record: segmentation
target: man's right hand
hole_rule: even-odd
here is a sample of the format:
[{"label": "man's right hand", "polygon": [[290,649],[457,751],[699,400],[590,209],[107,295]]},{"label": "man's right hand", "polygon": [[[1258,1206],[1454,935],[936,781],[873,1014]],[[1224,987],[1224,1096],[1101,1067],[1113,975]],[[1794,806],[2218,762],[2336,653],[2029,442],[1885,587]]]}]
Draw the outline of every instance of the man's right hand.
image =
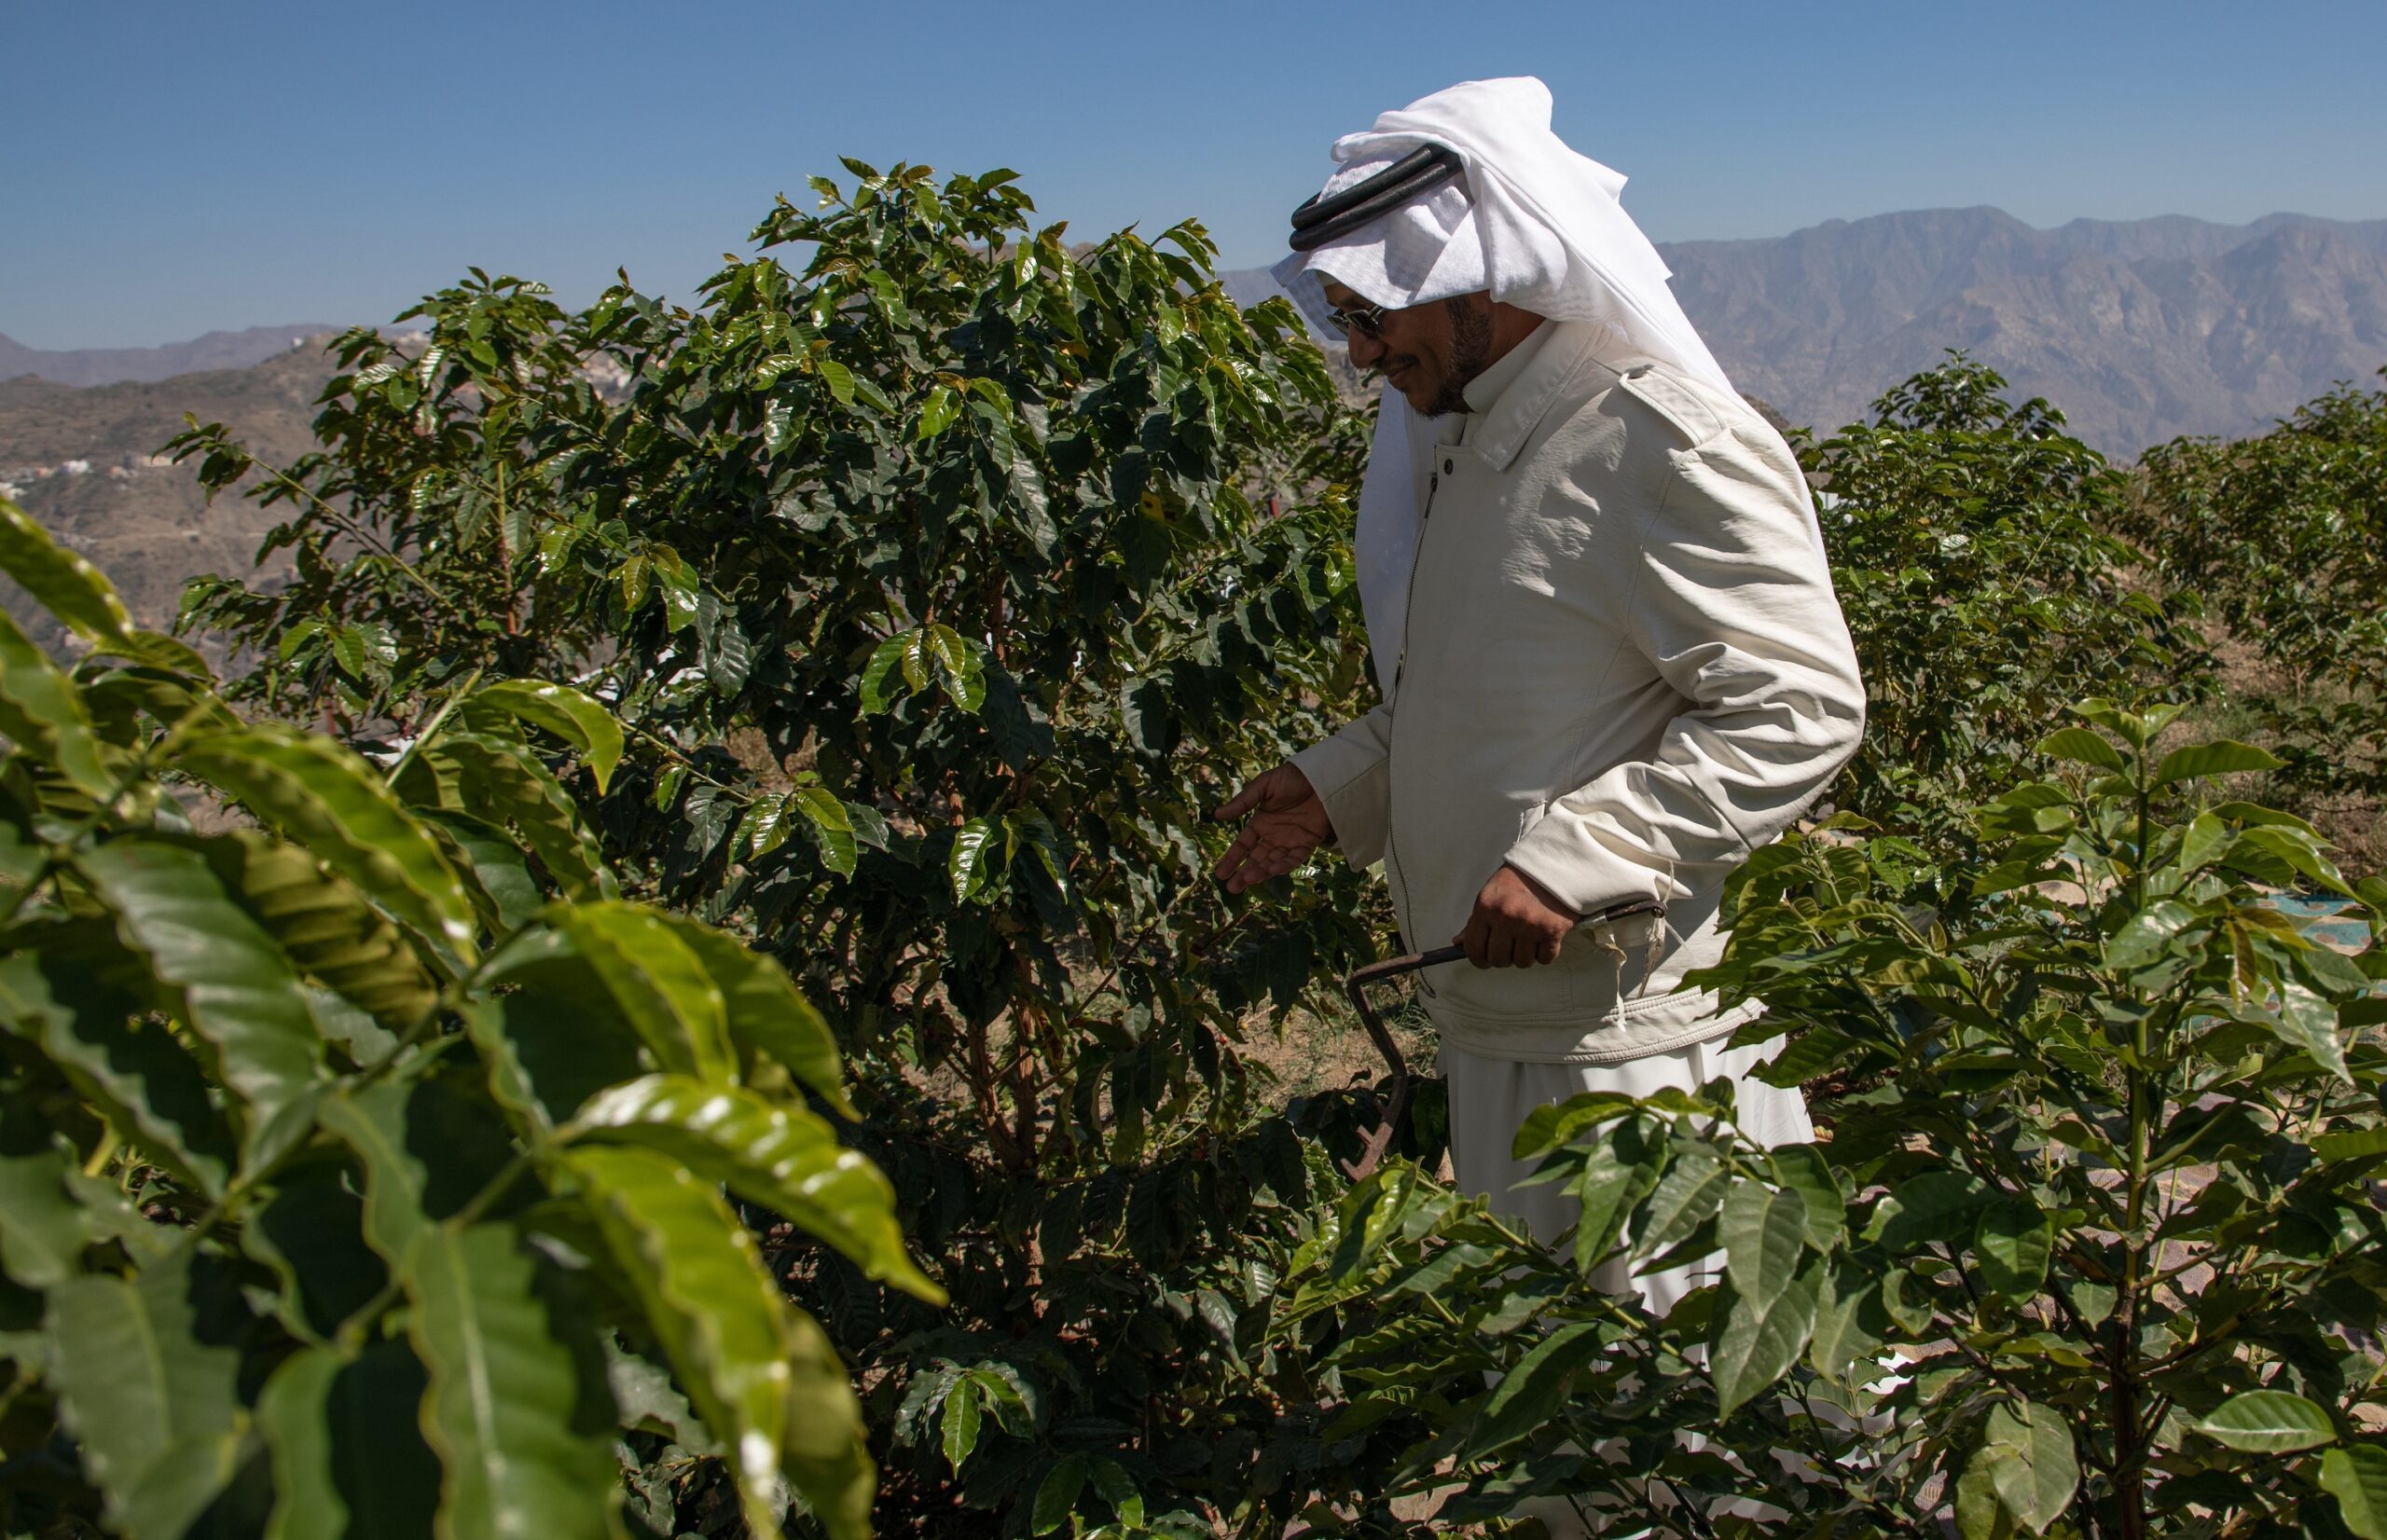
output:
[{"label": "man's right hand", "polygon": [[1253,779],[1213,815],[1221,821],[1232,821],[1248,814],[1252,815],[1214,871],[1233,894],[1290,872],[1333,837],[1332,824],[1306,777],[1289,762]]}]

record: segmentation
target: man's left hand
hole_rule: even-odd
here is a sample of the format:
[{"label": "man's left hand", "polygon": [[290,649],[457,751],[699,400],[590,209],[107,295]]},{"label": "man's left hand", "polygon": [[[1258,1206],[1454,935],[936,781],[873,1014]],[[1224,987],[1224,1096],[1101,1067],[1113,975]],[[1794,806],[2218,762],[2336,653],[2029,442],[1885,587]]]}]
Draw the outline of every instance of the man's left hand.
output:
[{"label": "man's left hand", "polygon": [[1503,864],[1480,892],[1466,928],[1452,940],[1466,949],[1469,961],[1478,968],[1507,967],[1525,968],[1555,961],[1566,936],[1580,919],[1537,883],[1515,869]]}]

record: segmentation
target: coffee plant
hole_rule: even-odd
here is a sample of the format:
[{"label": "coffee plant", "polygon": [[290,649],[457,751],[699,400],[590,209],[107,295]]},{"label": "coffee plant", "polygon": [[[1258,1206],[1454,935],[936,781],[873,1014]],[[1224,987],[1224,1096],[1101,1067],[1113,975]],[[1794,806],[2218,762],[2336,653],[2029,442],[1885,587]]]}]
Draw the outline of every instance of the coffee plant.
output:
[{"label": "coffee plant", "polygon": [[2153,558],[2167,580],[2203,591],[2212,613],[2281,677],[2279,687],[2257,692],[2251,704],[2281,741],[2285,783],[2299,790],[2376,796],[2387,789],[2381,744],[2387,726],[2387,622],[2377,600],[2387,568],[2387,392],[2346,386],[2305,405],[2270,433],[2238,442],[2184,438],[2148,451],[2138,495],[2122,511],[2120,524]]},{"label": "coffee plant", "polygon": [[1866,741],[1829,795],[1840,806],[1908,832],[1945,857],[1970,857],[1969,809],[2015,777],[2030,749],[2071,701],[2100,692],[2162,690],[2172,699],[2193,698],[2212,667],[2184,620],[2186,601],[2132,579],[2141,556],[2112,533],[2130,481],[2064,429],[2062,414],[2038,398],[2013,405],[1995,371],[1958,356],[1890,390],[1873,405],[1874,420],[1801,447],[1801,461],[1827,492],[1821,521],[1837,592],[1856,643],[1869,695]]},{"label": "coffee plant", "polygon": [[653,1468],[715,1469],[752,1533],[778,1533],[793,1498],[806,1526],[840,1537],[867,1533],[875,1478],[854,1386],[827,1335],[777,1286],[799,1236],[931,1308],[942,1296],[905,1254],[887,1178],[839,1139],[829,1115],[852,1117],[829,1030],[777,963],[690,919],[625,901],[550,765],[568,759],[601,788],[622,755],[619,725],[592,698],[563,686],[508,681],[450,691],[387,768],[324,736],[235,714],[189,648],[133,626],[105,579],[0,501],[0,567],[75,631],[90,653],[70,675],[0,620],[0,1354],[8,1361],[0,1493],[9,1534],[669,1535],[675,1496]]},{"label": "coffee plant", "polygon": [[[203,425],[181,441],[207,480],[286,502],[297,580],[269,594],[217,581],[195,588],[187,617],[288,667],[260,698],[394,747],[476,671],[586,688],[622,722],[628,749],[610,783],[568,782],[626,887],[671,910],[749,929],[801,980],[847,1053],[864,1148],[894,1182],[907,1231],[952,1303],[933,1311],[825,1248],[807,1248],[791,1283],[869,1388],[862,1406],[887,1473],[879,1522],[895,1533],[1050,1533],[1082,1502],[1088,1521],[1269,1524],[1306,1499],[1284,1480],[1253,1494],[1276,1449],[1287,1365],[1250,1360],[1233,1324],[1267,1303],[1271,1268],[1376,1112],[1364,1089],[1279,1106],[1244,1045],[1376,947],[1387,928],[1361,878],[1330,862],[1264,905],[1228,899],[1205,876],[1225,791],[1364,708],[1347,529],[1363,435],[1285,303],[1241,310],[1219,287],[1199,226],[1071,246],[1004,173],[948,179],[849,164],[851,186],[819,180],[812,208],[781,201],[690,311],[620,288],[570,315],[516,280],[476,280],[426,300],[420,343],[352,334],[324,406],[322,455],[277,469]],[[1403,1148],[1434,1149],[1432,1097]],[[400,780],[428,798],[436,768],[416,760]]]},{"label": "coffee plant", "polygon": [[[1782,1083],[1852,1066],[1880,1083],[1834,1105],[1828,1142],[1759,1150],[1734,1134],[1728,1081],[1695,1096],[1587,1096],[1534,1113],[1515,1147],[1581,1201],[1581,1222],[1555,1253],[1518,1243],[1497,1219],[1397,1166],[1354,1189],[1286,1272],[1265,1341],[1290,1345],[1321,1311],[1346,1316],[1321,1366],[1341,1376],[1339,1431],[1401,1429],[1412,1441],[1387,1494],[1447,1490],[1445,1519],[1512,1513],[1522,1502],[1602,1533],[1910,1534],[1950,1520],[1961,1535],[2387,1535],[2387,1051],[2378,1042],[2387,883],[2345,884],[2299,819],[2200,791],[2208,778],[2273,763],[2245,744],[2157,745],[2177,709],[2091,704],[2041,747],[2063,772],[2016,785],[1984,810],[1971,918],[1954,922],[1924,901],[1920,847],[1849,818],[1760,851],[1734,884],[1732,942],[1709,983],[1770,1009],[1745,1035],[1789,1034],[1765,1078]],[[1651,1272],[1722,1253],[1721,1275],[1655,1322],[1586,1282],[1611,1257]],[[2360,900],[2375,940],[2354,957],[2315,942],[2263,900],[2292,883]]]}]

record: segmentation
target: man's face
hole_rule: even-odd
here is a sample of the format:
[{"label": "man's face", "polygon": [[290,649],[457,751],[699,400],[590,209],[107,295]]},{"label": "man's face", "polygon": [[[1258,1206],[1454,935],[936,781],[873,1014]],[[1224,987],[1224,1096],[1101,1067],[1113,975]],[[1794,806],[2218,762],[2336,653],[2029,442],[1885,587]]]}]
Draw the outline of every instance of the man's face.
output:
[{"label": "man's face", "polygon": [[[1488,296],[1474,294],[1384,313],[1380,337],[1370,337],[1355,327],[1347,337],[1350,360],[1357,368],[1379,370],[1421,415],[1437,416],[1467,409],[1462,390],[1487,366],[1493,333]],[[1341,283],[1328,279],[1322,285],[1329,302],[1340,309],[1365,309],[1370,302]]]}]

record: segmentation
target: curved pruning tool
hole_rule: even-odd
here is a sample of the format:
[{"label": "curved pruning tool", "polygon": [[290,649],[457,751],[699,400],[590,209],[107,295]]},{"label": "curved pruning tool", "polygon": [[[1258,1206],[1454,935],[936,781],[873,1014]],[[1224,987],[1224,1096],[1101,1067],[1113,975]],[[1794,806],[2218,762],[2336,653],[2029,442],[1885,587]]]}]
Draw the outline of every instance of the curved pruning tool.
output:
[{"label": "curved pruning tool", "polygon": [[[1454,944],[1383,960],[1359,969],[1346,977],[1344,986],[1368,1034],[1392,1073],[1385,1121],[1366,1137],[1359,1159],[1344,1163],[1345,1172],[1356,1182],[1374,1173],[1406,1114],[1412,1081],[1404,1055],[1366,996],[1367,987],[1395,977],[1465,958],[1465,947]],[[1580,923],[1595,926],[1644,914],[1664,917],[1665,904],[1653,900],[1636,900],[1599,912]]]}]

